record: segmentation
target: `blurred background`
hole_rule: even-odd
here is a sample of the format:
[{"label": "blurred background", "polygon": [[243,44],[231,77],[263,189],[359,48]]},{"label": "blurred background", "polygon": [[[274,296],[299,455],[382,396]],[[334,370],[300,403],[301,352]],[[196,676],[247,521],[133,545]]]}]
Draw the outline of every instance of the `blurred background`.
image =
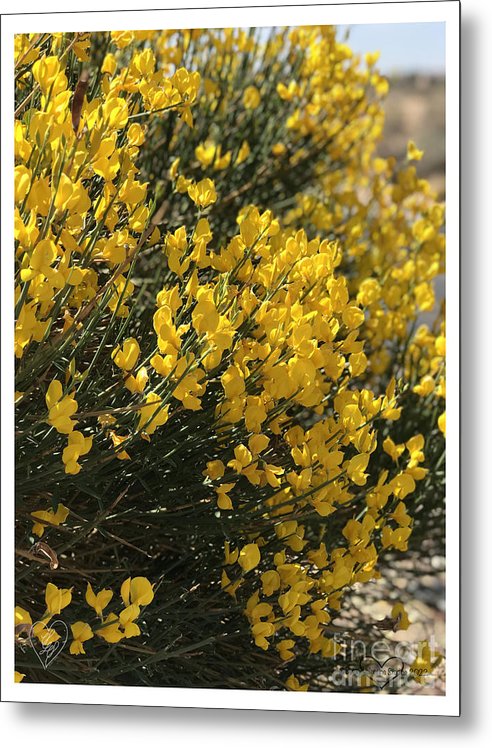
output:
[{"label": "blurred background", "polygon": [[443,199],[445,184],[445,23],[419,23],[357,24],[340,26],[340,38],[347,34],[350,47],[357,54],[379,51],[380,55],[377,66],[390,82],[390,90],[386,103],[386,123],[384,139],[379,152],[384,156],[393,155],[404,159],[408,140],[413,139],[418,147],[426,152],[418,167],[419,175],[429,180],[438,193],[439,199]]}]

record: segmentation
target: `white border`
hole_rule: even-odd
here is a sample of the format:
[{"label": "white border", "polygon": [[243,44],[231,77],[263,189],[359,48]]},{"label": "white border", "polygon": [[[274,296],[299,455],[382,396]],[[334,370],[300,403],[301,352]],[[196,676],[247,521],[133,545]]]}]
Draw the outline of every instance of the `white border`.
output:
[{"label": "white border", "polygon": [[1,141],[2,233],[2,300],[1,386],[4,393],[2,415],[2,470],[1,485],[2,507],[2,700],[8,701],[220,708],[435,715],[459,715],[459,555],[459,346],[459,1],[451,0],[439,2],[417,2],[312,6],[282,6],[281,25],[437,22],[446,22],[446,196],[447,272],[446,276],[447,374],[447,512],[446,533],[448,582],[446,590],[446,696],[274,692],[266,691],[63,685],[12,683],[14,667],[14,650],[11,619],[14,600],[13,560],[14,556],[13,446],[14,412],[12,393],[14,377],[13,344],[13,206],[13,170],[14,164],[12,120],[13,106],[13,34],[24,32],[94,31],[98,30],[262,26],[279,25],[278,7],[207,8],[50,14],[2,15],[1,59],[2,63]]}]

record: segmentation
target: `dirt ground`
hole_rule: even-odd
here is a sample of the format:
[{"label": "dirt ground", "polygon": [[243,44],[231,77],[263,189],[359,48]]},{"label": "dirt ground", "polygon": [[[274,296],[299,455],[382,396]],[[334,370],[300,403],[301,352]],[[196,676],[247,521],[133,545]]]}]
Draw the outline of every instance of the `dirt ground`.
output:
[{"label": "dirt ground", "polygon": [[[350,596],[350,604],[333,622],[335,631],[343,632],[342,640],[347,652],[360,642],[354,623],[353,610],[358,611],[355,620],[362,618],[366,625],[373,626],[373,634],[364,652],[369,660],[375,658],[381,663],[399,654],[398,661],[403,664],[407,673],[418,651],[419,643],[427,640],[433,653],[432,661],[445,654],[445,559],[439,555],[428,560],[414,553],[403,558],[396,557],[386,564],[380,579],[371,583],[370,588],[356,584]],[[441,660],[432,673],[425,675],[420,683],[408,677],[398,688],[399,693],[426,695],[443,695],[445,691],[445,659]],[[403,602],[410,622],[408,629],[398,631],[380,630],[381,623],[391,617],[392,606],[397,602]],[[383,688],[383,692],[388,692],[388,688]]]}]

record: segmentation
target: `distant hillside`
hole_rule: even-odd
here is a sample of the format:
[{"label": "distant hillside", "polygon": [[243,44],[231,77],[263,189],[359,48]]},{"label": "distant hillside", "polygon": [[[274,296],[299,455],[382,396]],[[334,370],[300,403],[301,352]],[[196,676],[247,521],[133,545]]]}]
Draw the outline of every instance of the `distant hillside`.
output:
[{"label": "distant hillside", "polygon": [[406,154],[406,146],[409,139],[414,140],[417,146],[426,152],[418,167],[419,175],[428,179],[442,198],[444,194],[445,180],[445,86],[443,77],[413,75],[411,76],[390,78],[390,91],[385,104],[386,116],[385,135],[379,151],[383,156],[394,155],[399,159],[404,159]]}]

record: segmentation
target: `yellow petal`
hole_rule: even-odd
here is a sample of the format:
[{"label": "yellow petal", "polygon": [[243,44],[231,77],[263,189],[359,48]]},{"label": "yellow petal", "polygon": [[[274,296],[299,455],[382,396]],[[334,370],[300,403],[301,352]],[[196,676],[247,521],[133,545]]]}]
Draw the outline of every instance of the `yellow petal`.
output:
[{"label": "yellow petal", "polygon": [[150,581],[144,577],[136,577],[131,580],[130,586],[132,603],[144,606],[149,604],[154,599],[154,593]]},{"label": "yellow petal", "polygon": [[122,584],[120,592],[123,601],[126,607],[130,604],[130,589],[131,577],[128,577]]},{"label": "yellow petal", "polygon": [[259,563],[261,559],[260,551],[256,543],[252,543],[246,545],[241,549],[238,562],[244,571],[247,572],[255,568]]},{"label": "yellow petal", "polygon": [[46,403],[49,410],[52,407],[61,399],[63,390],[62,387],[61,382],[57,380],[53,380],[50,384],[47,391],[46,396]]}]

